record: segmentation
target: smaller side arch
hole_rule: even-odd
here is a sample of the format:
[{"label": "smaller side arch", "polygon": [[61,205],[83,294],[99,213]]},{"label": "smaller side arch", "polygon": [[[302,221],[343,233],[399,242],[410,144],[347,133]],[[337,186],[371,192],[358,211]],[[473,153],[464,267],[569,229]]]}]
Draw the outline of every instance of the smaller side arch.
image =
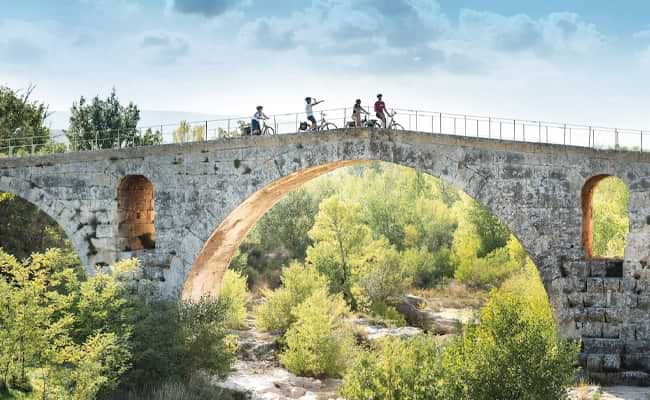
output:
[{"label": "smaller side arch", "polygon": [[121,179],[117,191],[117,247],[122,251],[135,251],[155,248],[155,208],[154,187],[152,182],[143,175],[128,175]]},{"label": "smaller side arch", "polygon": [[[582,223],[582,243],[586,259],[589,260],[604,258],[595,254],[594,247],[594,196],[597,186],[605,179],[612,178],[624,184],[624,182],[619,178],[613,175],[605,174],[591,176],[584,184],[581,193]],[[617,259],[623,257],[611,257],[609,258]]]}]

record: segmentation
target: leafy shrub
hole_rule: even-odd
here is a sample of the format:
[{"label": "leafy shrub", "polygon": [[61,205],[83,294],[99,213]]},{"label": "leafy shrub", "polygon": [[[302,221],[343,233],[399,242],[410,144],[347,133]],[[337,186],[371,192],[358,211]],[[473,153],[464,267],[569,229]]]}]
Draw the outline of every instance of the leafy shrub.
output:
[{"label": "leafy shrub", "polygon": [[340,394],[348,400],[382,399],[389,400],[412,399],[438,399],[443,397],[439,396],[438,380],[444,376],[441,369],[439,361],[441,347],[433,337],[423,336],[407,340],[390,337],[381,340],[377,350],[360,352],[344,377],[343,383],[340,389]]},{"label": "leafy shrub", "polygon": [[491,289],[499,286],[507,279],[517,272],[522,270],[527,259],[527,255],[519,242],[514,236],[510,236],[510,238],[504,247],[499,248],[493,251],[483,258],[471,257],[461,261],[455,273],[456,279],[462,283],[474,288]]},{"label": "leafy shrub", "polygon": [[292,313],[293,308],[303,302],[316,291],[328,287],[328,283],[326,278],[318,273],[313,267],[305,266],[295,261],[283,271],[282,278],[282,287],[274,291],[267,290],[263,291],[266,298],[265,302],[256,308],[254,312],[256,325],[259,329],[267,331],[276,331],[285,332],[295,320],[295,316]]},{"label": "leafy shrub", "polygon": [[543,286],[533,264],[528,262],[525,269],[507,281],[502,289],[493,291],[482,311],[479,323],[466,328],[462,335],[445,344],[438,345],[427,336],[404,342],[394,338],[384,342],[378,353],[361,353],[345,376],[340,393],[349,400],[376,398],[387,399],[408,399],[482,400],[505,399],[543,400],[565,398],[567,387],[573,382],[579,346],[558,338],[557,330]]},{"label": "leafy shrub", "polygon": [[240,272],[229,269],[224,274],[222,286],[218,296],[224,300],[228,306],[225,324],[227,328],[234,329],[241,329],[246,327],[247,309],[248,298],[249,296],[247,289],[247,277],[242,275]]},{"label": "leafy shrub", "polygon": [[573,382],[578,351],[577,345],[558,339],[553,319],[533,311],[526,300],[506,292],[495,292],[482,310],[479,324],[469,328],[446,349],[443,359],[444,368],[449,378],[448,392],[453,394],[453,398],[463,399],[468,398],[479,400],[504,399],[528,399],[532,400],[565,399],[567,387]]},{"label": "leafy shrub", "polygon": [[133,356],[132,367],[125,379],[126,386],[135,388],[149,385],[168,380],[176,380],[186,382],[200,370],[213,375],[224,376],[230,370],[235,358],[235,352],[223,326],[227,316],[228,304],[222,300],[203,298],[198,302],[186,301],[144,301],[136,304],[136,317],[131,342]]},{"label": "leafy shrub", "polygon": [[385,239],[373,241],[364,248],[363,254],[354,261],[353,276],[355,282],[361,289],[362,296],[372,304],[379,303],[389,303],[397,301],[407,290],[411,286],[413,279],[414,271],[404,268],[400,261],[400,256],[396,249],[389,245],[387,241]]},{"label": "leafy shrub", "polygon": [[401,262],[404,269],[413,271],[414,275],[413,282],[414,286],[420,288],[429,288],[437,285],[454,276],[454,267],[451,257],[451,250],[446,247],[441,247],[432,253],[423,248],[410,248],[403,252],[401,256]]},{"label": "leafy shrub", "polygon": [[289,329],[286,334],[286,348],[280,357],[281,362],[292,372],[299,375],[314,376],[327,376],[334,377],[341,376],[348,364],[354,348],[354,337],[352,331],[346,324],[344,320],[349,311],[346,304],[341,295],[329,296],[326,288],[320,288],[301,304],[295,307],[292,314],[296,321]]}]

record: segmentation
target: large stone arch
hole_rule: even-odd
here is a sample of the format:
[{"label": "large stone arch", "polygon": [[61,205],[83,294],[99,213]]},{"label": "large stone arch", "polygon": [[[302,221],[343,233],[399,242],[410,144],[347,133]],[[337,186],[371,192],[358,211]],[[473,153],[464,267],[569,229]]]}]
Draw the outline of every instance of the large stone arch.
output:
[{"label": "large stone arch", "polygon": [[[556,198],[535,192],[537,177],[531,167],[522,165],[523,156],[507,152],[495,153],[460,147],[440,149],[420,146],[427,136],[414,133],[396,133],[377,137],[372,141],[360,140],[350,137],[336,148],[317,152],[305,145],[291,152],[290,159],[286,153],[274,154],[266,164],[276,167],[277,175],[266,174],[236,203],[212,229],[208,239],[203,243],[186,275],[182,296],[194,299],[218,293],[222,277],[240,243],[255,223],[288,192],[321,175],[344,166],[371,161],[383,161],[410,168],[445,181],[472,197],[498,217],[520,241],[527,252],[539,268],[558,322],[565,322],[570,336],[575,336],[574,323],[563,310],[563,299],[559,296],[557,259],[549,249],[553,240],[543,220],[549,216],[544,207],[554,207],[560,203],[577,209],[580,196],[575,196],[575,205],[563,204],[572,201],[569,195],[561,195]],[[579,194],[580,184],[565,183],[559,186],[563,192],[569,190]],[[578,244],[572,244],[565,252],[578,255],[580,251]],[[322,149],[322,143],[316,142],[315,149]],[[574,180],[581,183],[582,178],[576,176]],[[535,204],[539,199],[545,206]],[[568,179],[565,173],[560,179]],[[547,178],[548,170],[543,175]]]},{"label": "large stone arch", "polygon": [[42,188],[37,186],[32,182],[19,178],[0,177],[0,192],[10,193],[27,201],[45,213],[61,227],[70,240],[82,263],[82,265],[87,266],[89,262],[87,241],[84,238],[84,232],[82,220],[82,216],[70,209],[69,205],[53,197]]}]

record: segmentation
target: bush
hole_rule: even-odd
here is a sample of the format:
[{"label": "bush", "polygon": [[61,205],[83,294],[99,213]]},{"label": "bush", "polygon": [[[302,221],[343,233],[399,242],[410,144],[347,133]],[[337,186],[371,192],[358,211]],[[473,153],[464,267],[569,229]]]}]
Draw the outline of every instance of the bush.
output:
[{"label": "bush", "polygon": [[280,359],[284,366],[292,372],[299,375],[318,377],[322,376],[337,377],[342,375],[348,364],[354,348],[354,337],[352,331],[346,324],[344,319],[350,311],[341,295],[329,296],[326,288],[319,288],[309,298],[295,308],[292,313],[296,321],[286,333],[286,350],[281,354]]},{"label": "bush", "polygon": [[443,365],[450,382],[447,389],[455,398],[483,400],[502,399],[527,399],[532,400],[565,399],[567,387],[574,381],[578,350],[578,345],[558,339],[553,319],[533,311],[526,300],[506,292],[495,292],[482,310],[479,324],[469,328],[446,349],[443,359]]},{"label": "bush", "polygon": [[274,331],[285,332],[295,320],[292,310],[304,301],[316,291],[320,289],[327,289],[328,285],[327,279],[316,271],[313,267],[305,266],[297,262],[294,262],[282,272],[282,287],[274,291],[265,290],[264,295],[266,299],[264,303],[257,307],[254,312],[256,326],[260,329],[266,331]]},{"label": "bush", "polygon": [[406,270],[414,271],[413,286],[420,288],[430,288],[435,286],[454,276],[454,267],[451,258],[451,250],[446,247],[442,247],[432,253],[425,248],[414,248],[408,249],[401,254],[401,263]]},{"label": "bush", "polygon": [[439,399],[438,381],[444,376],[441,370],[439,362],[441,347],[434,338],[427,336],[423,336],[412,339],[406,340],[392,337],[388,337],[380,341],[377,351],[366,351],[360,352],[344,377],[343,383],[340,389],[340,394],[348,400],[382,399],[389,400],[414,399]]},{"label": "bush", "polygon": [[229,269],[224,274],[222,286],[218,296],[225,301],[228,306],[226,313],[225,327],[232,329],[244,329],[247,325],[247,306],[249,295],[247,289],[247,277],[242,275],[240,272]]},{"label": "bush", "polygon": [[439,346],[431,339],[423,337],[404,342],[394,338],[383,342],[378,353],[361,353],[345,376],[340,393],[349,400],[376,398],[387,399],[410,399],[481,400],[506,399],[541,400],[566,398],[567,388],[574,380],[579,345],[558,339],[557,329],[544,289],[534,266],[529,261],[525,270],[507,281],[502,289],[492,292],[488,301],[482,310],[479,324],[465,328],[463,335]]},{"label": "bush", "polygon": [[222,300],[203,298],[199,302],[183,301],[176,302],[168,301],[150,301],[138,303],[135,315],[137,319],[135,323],[131,340],[133,359],[132,368],[127,374],[125,381],[128,388],[144,387],[168,380],[174,380],[186,382],[199,371],[218,376],[225,376],[235,361],[235,350],[223,327],[227,314],[228,304]]}]

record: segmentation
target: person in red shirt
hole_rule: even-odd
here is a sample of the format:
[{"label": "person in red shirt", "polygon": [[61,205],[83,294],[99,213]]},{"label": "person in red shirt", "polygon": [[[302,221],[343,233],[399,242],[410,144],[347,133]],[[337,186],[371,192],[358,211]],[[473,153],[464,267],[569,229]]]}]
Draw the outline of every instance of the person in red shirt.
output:
[{"label": "person in red shirt", "polygon": [[377,96],[377,100],[374,105],[374,110],[376,114],[377,118],[379,118],[382,122],[382,127],[385,128],[386,126],[386,117],[385,112],[386,106],[384,102],[382,100],[382,94],[378,94]]}]

